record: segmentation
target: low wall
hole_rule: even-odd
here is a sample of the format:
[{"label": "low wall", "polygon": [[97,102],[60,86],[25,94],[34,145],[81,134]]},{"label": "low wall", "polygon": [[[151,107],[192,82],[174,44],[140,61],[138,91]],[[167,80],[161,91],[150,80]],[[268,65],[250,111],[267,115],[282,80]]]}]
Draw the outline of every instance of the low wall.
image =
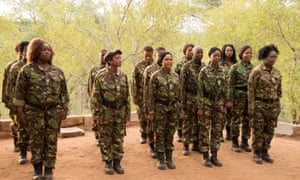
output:
[{"label": "low wall", "polygon": [[[62,121],[61,128],[79,127],[86,130],[90,130],[92,126],[93,122],[92,116],[90,115],[70,115],[66,119]],[[0,138],[7,138],[11,137],[11,129],[10,125],[11,123],[11,119],[0,119]],[[128,126],[137,125],[138,123],[137,113],[134,111],[135,112],[131,112],[131,121],[127,124]]]},{"label": "low wall", "polygon": [[[92,117],[91,115],[83,115],[85,116],[79,115],[70,115],[62,122],[61,126],[62,128],[75,127],[77,126],[81,127],[86,130],[90,130],[92,126],[93,122]],[[279,135],[294,136],[300,136],[300,125],[295,125],[290,123],[280,122],[279,122],[276,129],[275,130],[275,134]],[[9,119],[1,119],[0,122],[0,138],[7,138],[11,136],[11,130],[10,126],[11,120]],[[137,125],[138,123],[138,119],[137,114],[135,111],[131,113],[131,121],[126,125],[130,126]]]}]

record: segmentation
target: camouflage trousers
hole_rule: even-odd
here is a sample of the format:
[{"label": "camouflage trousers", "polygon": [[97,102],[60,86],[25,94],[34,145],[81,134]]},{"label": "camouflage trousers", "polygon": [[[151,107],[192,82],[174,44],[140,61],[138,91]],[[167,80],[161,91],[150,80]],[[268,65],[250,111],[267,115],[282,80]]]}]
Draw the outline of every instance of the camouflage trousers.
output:
[{"label": "camouflage trousers", "polygon": [[145,113],[142,105],[138,105],[136,108],[139,121],[140,121],[140,133],[145,134],[147,134],[147,126],[148,126],[147,124],[146,113]]},{"label": "camouflage trousers", "polygon": [[250,125],[250,119],[248,115],[248,104],[247,97],[245,98],[239,98],[234,101],[234,104],[232,113],[231,126],[231,130],[232,136],[234,136],[239,137],[240,133],[240,124],[242,124],[242,138],[249,139],[250,137],[251,130]]},{"label": "camouflage trousers", "polygon": [[103,124],[98,124],[99,130],[99,135],[100,149],[102,156],[102,160],[104,161],[108,161],[116,159],[122,159],[124,153],[123,146],[124,137],[126,134],[126,125],[124,121],[125,121],[125,107],[123,107],[117,110],[113,108],[106,108],[103,113]]},{"label": "camouflage trousers", "polygon": [[190,98],[192,99],[187,102],[187,107],[188,107],[185,113],[185,116],[183,120],[183,143],[185,144],[189,144],[192,142],[198,142],[199,140],[199,136],[200,126],[198,118],[197,111],[198,110],[197,105],[195,101],[195,97],[194,99]]},{"label": "camouflage trousers", "polygon": [[99,129],[98,125],[97,120],[93,119],[92,130],[93,130],[95,135],[95,139],[99,139]]},{"label": "camouflage trousers", "polygon": [[152,121],[148,121],[147,124],[147,132],[149,144],[154,143],[154,137],[153,122]]},{"label": "camouflage trousers", "polygon": [[223,114],[224,114],[222,110],[223,108],[218,106],[217,104],[213,104],[213,105],[204,107],[204,113],[203,117],[199,118],[200,128],[200,137],[202,141],[202,143],[200,151],[203,152],[208,152],[210,148],[211,149],[215,149],[218,150],[220,147],[220,134],[223,118]]},{"label": "camouflage trousers", "polygon": [[18,144],[21,148],[22,147],[26,146],[27,147],[29,143],[29,137],[30,139],[29,135],[28,126],[28,122],[21,122],[19,118],[17,118],[18,128],[17,127],[18,133]]},{"label": "camouflage trousers", "polygon": [[254,114],[253,118],[251,122],[251,127],[253,128],[252,141],[252,148],[255,150],[266,150],[270,148],[270,146],[272,139],[274,135],[274,129],[277,125],[277,119],[280,112],[279,108],[279,101],[277,102],[271,103],[267,103],[260,101],[255,101]]},{"label": "camouflage trousers", "polygon": [[57,137],[60,126],[60,116],[59,112],[56,108],[52,108],[47,110],[40,109],[29,106],[25,106],[24,110],[26,118],[28,124],[29,142],[31,149],[32,156],[31,163],[36,164],[42,162],[45,167],[54,168],[56,163],[57,143]]},{"label": "camouflage trousers", "polygon": [[18,130],[17,117],[16,113],[11,110],[9,110],[9,115],[12,121],[10,124],[12,136],[14,137],[18,137]]},{"label": "camouflage trousers", "polygon": [[225,114],[222,122],[221,131],[221,135],[223,132],[224,128],[228,126],[231,127],[232,119],[232,115],[233,117],[232,113],[233,112],[228,109],[227,110],[227,114],[226,115]]},{"label": "camouflage trousers", "polygon": [[178,110],[170,105],[168,106],[160,104],[155,104],[156,108],[155,108],[153,125],[154,131],[154,145],[155,149],[159,152],[166,152],[166,150],[173,150],[174,148],[173,141],[173,137],[176,130],[177,121],[179,116]]}]

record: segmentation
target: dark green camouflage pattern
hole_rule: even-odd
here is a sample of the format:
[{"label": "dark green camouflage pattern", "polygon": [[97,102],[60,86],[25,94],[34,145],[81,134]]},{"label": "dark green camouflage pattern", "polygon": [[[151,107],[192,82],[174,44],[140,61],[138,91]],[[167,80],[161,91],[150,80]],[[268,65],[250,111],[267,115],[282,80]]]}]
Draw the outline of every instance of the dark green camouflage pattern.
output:
[{"label": "dark green camouflage pattern", "polygon": [[198,104],[198,109],[202,109],[204,113],[203,117],[200,120],[200,138],[202,141],[200,152],[208,152],[209,148],[212,149],[219,149],[220,145],[220,131],[221,131],[225,105],[226,88],[226,84],[225,75],[221,67],[219,65],[215,70],[210,64],[203,68],[200,72],[198,79],[198,92],[197,96]]},{"label": "dark green camouflage pattern", "polygon": [[173,137],[176,130],[177,121],[179,117],[180,109],[181,111],[180,100],[180,89],[179,78],[177,74],[173,72],[168,72],[162,69],[157,71],[152,75],[150,80],[149,97],[149,109],[148,107],[149,112],[154,112],[153,128],[154,130],[154,143],[155,149],[159,152],[164,152],[167,150],[173,150],[174,147],[173,142]]},{"label": "dark green camouflage pattern", "polygon": [[120,70],[115,74],[108,71],[108,68],[106,68],[96,75],[93,90],[92,96],[93,110],[93,116],[98,122],[99,131],[100,139],[100,147],[103,161],[108,161],[116,159],[122,159],[124,153],[123,146],[124,137],[126,134],[126,117],[130,117],[130,109],[129,90],[128,79],[126,74]]},{"label": "dark green camouflage pattern", "polygon": [[[88,86],[87,91],[90,98],[91,98],[91,96],[93,88],[94,81],[95,77],[99,71],[103,70],[105,67],[106,66],[101,64],[99,65],[98,65],[92,68],[90,71],[88,79]],[[95,134],[95,138],[99,140],[98,129],[97,123],[95,119],[93,119],[93,121],[92,130],[93,130]],[[91,103],[90,109],[91,107],[91,112],[93,112],[92,107],[93,109],[91,102],[90,105]]]},{"label": "dark green camouflage pattern", "polygon": [[252,142],[252,146],[254,150],[265,150],[269,149],[272,139],[274,135],[274,128],[277,126],[278,116],[280,112],[280,98],[282,97],[282,93],[281,82],[282,78],[279,70],[275,68],[269,69],[262,64],[255,67],[250,74],[248,82],[248,106],[249,110],[254,109],[254,115],[251,124],[252,129],[253,127]]},{"label": "dark green camouflage pattern", "polygon": [[141,59],[135,66],[132,75],[132,83],[131,90],[134,103],[135,104],[137,105],[137,111],[138,117],[140,121],[140,132],[143,134],[147,134],[147,121],[143,106],[144,105],[143,100],[143,90],[144,92],[143,85],[144,85],[143,78],[144,71],[147,66],[151,65],[152,64]]},{"label": "dark green camouflage pattern", "polygon": [[198,108],[197,103],[197,96],[198,78],[200,71],[205,65],[204,63],[193,60],[184,64],[180,74],[181,74],[180,78],[181,84],[181,102],[184,114],[185,114],[185,118],[183,120],[183,142],[184,144],[188,144],[191,142],[198,142],[199,140],[199,132],[200,128],[199,125],[197,112]]},{"label": "dark green camouflage pattern", "polygon": [[[149,86],[150,79],[153,73],[161,68],[157,63],[153,63],[152,65],[146,67],[144,71],[143,78],[144,85],[143,86],[143,94],[144,110],[146,117],[148,114],[149,94],[150,84]],[[153,125],[152,121],[148,121],[147,124],[147,132],[149,140],[149,144],[153,143],[154,141],[154,136]]]},{"label": "dark green camouflage pattern", "polygon": [[[8,91],[8,95],[9,97],[13,97],[15,93],[15,89],[17,80],[18,74],[23,66],[26,64],[26,60],[19,60],[11,66],[8,80],[7,89],[10,89],[10,91]],[[15,123],[16,123],[18,134],[18,144],[21,146],[27,146],[29,142],[29,135],[27,131],[27,128],[26,123],[22,123],[16,115],[16,117],[15,122],[13,121]],[[10,98],[10,102],[8,102],[9,105],[15,112],[17,107],[13,104],[13,98]]]},{"label": "dark green camouflage pattern", "polygon": [[55,168],[57,146],[57,136],[62,118],[60,113],[67,111],[69,102],[69,97],[67,89],[66,82],[63,71],[54,65],[51,65],[49,70],[45,71],[35,63],[34,63],[23,66],[18,76],[15,92],[14,103],[17,106],[23,106],[30,137],[29,143],[31,148],[32,156],[31,163],[36,164],[42,162],[45,167]]},{"label": "dark green camouflage pattern", "polygon": [[232,116],[231,123],[231,130],[232,136],[238,137],[240,134],[240,124],[242,124],[242,137],[246,139],[250,139],[250,123],[249,121],[250,119],[248,115],[248,103],[247,90],[249,74],[253,68],[253,64],[247,64],[241,61],[236,64],[232,66],[228,74],[228,79],[229,87],[227,93],[227,99],[232,100],[234,105],[233,106]]}]

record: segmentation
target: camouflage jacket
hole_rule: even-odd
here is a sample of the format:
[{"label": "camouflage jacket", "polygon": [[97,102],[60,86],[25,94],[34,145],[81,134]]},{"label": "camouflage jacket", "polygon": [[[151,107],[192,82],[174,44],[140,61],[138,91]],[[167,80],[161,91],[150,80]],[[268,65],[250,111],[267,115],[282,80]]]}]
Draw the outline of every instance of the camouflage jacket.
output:
[{"label": "camouflage jacket", "polygon": [[215,70],[209,63],[209,65],[203,68],[200,72],[198,78],[198,87],[197,100],[198,100],[197,104],[199,109],[201,109],[205,107],[206,106],[210,106],[214,104],[216,102],[220,102],[219,106],[220,105],[225,105],[226,88],[226,84],[225,75],[222,68],[219,65]]},{"label": "camouflage jacket", "polygon": [[257,98],[269,100],[279,100],[282,96],[282,91],[281,82],[282,78],[280,72],[280,71],[273,67],[272,69],[268,69],[263,65],[265,64],[260,64],[253,69],[250,74],[248,82],[248,108],[250,109],[254,109],[254,104],[255,98]]},{"label": "camouflage jacket", "polygon": [[227,82],[229,78],[228,75],[229,71],[232,66],[233,65],[235,64],[233,64],[231,65],[225,62],[224,62],[219,64],[220,66],[223,70],[225,74],[226,80]]},{"label": "camouflage jacket", "polygon": [[37,63],[31,63],[33,64],[28,64],[24,66],[19,73],[17,80],[15,91],[14,102],[15,106],[22,106],[26,105],[34,107],[45,107],[54,106],[59,109],[63,111],[68,110],[69,100],[69,94],[68,94],[66,82],[63,71],[59,68],[51,64],[49,71],[44,71]]},{"label": "camouflage jacket", "polygon": [[180,75],[181,74],[180,78],[181,84],[181,102],[183,109],[183,110],[187,110],[188,108],[186,103],[189,99],[197,96],[197,90],[198,78],[200,71],[205,65],[203,62],[198,62],[194,60],[193,60],[184,64],[183,69],[182,67]]},{"label": "camouflage jacket", "polygon": [[11,97],[9,102],[8,103],[9,107],[14,108],[16,108],[13,103],[13,97],[15,93],[15,89],[17,80],[18,74],[23,66],[26,64],[26,60],[19,60],[11,66],[9,75],[8,79],[7,88],[8,92],[7,93],[9,97]]},{"label": "camouflage jacket", "polygon": [[88,79],[88,87],[87,91],[89,96],[91,96],[91,95],[93,88],[94,80],[97,73],[98,72],[102,69],[105,68],[105,65],[99,64],[101,65],[94,66],[90,71]]},{"label": "camouflage jacket", "polygon": [[140,60],[136,65],[132,74],[132,85],[131,89],[133,98],[133,100],[136,105],[143,106],[143,76],[145,68],[151,64],[143,60]]},{"label": "camouflage jacket", "polygon": [[252,69],[253,69],[253,65],[251,63],[249,64],[245,64],[245,63],[241,61],[237,63],[233,65],[232,65],[228,73],[228,85],[229,83],[227,94],[227,99],[232,100],[241,97],[246,97],[247,99],[247,88],[249,75]]},{"label": "camouflage jacket", "polygon": [[174,72],[175,70],[175,74],[176,73],[180,76],[181,71],[184,64],[188,62],[190,60],[187,60],[184,56],[183,59],[179,62],[177,63]]},{"label": "camouflage jacket", "polygon": [[149,112],[155,111],[155,107],[156,103],[160,103],[165,105],[167,104],[177,108],[180,110],[180,89],[179,76],[175,73],[171,71],[170,72],[166,72],[162,69],[159,70],[155,72],[154,72],[150,79],[149,86],[149,101],[148,108]]},{"label": "camouflage jacket", "polygon": [[109,72],[108,68],[106,68],[97,73],[95,79],[92,94],[93,111],[93,115],[94,119],[103,119],[104,112],[103,110],[108,107],[106,107],[108,103],[119,107],[118,110],[121,106],[125,106],[126,115],[129,116],[130,114],[130,109],[129,90],[128,79],[126,74],[120,70],[115,74],[110,72]]},{"label": "camouflage jacket", "polygon": [[150,84],[149,86],[150,79],[153,73],[161,68],[157,63],[153,63],[152,65],[146,67],[145,71],[144,69],[143,80],[144,84],[143,85],[143,90],[144,88],[143,93],[144,111],[147,115],[148,111],[149,97],[149,92]]},{"label": "camouflage jacket", "polygon": [[4,72],[3,80],[2,85],[2,102],[6,105],[4,106],[8,107],[9,97],[7,94],[8,90],[7,89],[8,86],[7,86],[9,74],[11,66],[19,60],[14,60],[16,61],[9,62],[6,66]]}]

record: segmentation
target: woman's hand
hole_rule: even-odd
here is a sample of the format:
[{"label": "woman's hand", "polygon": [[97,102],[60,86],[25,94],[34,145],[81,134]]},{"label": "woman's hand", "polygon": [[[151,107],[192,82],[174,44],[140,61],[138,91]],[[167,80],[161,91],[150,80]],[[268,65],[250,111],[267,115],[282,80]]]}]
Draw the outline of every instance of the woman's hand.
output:
[{"label": "woman's hand", "polygon": [[153,121],[154,119],[154,112],[149,112],[148,117],[148,119],[149,121]]},{"label": "woman's hand", "polygon": [[248,109],[248,115],[251,117],[253,117],[254,113],[254,109]]},{"label": "woman's hand", "polygon": [[226,105],[228,109],[232,111],[233,107],[233,101],[229,100],[230,101],[227,101]]},{"label": "woman's hand", "polygon": [[23,110],[23,106],[19,106],[17,107],[17,111],[18,117],[19,117],[21,122],[24,123],[26,122],[26,118],[25,114]]},{"label": "woman's hand", "polygon": [[199,110],[198,108],[197,114],[199,117],[203,116],[204,113],[202,108],[200,108]]}]

